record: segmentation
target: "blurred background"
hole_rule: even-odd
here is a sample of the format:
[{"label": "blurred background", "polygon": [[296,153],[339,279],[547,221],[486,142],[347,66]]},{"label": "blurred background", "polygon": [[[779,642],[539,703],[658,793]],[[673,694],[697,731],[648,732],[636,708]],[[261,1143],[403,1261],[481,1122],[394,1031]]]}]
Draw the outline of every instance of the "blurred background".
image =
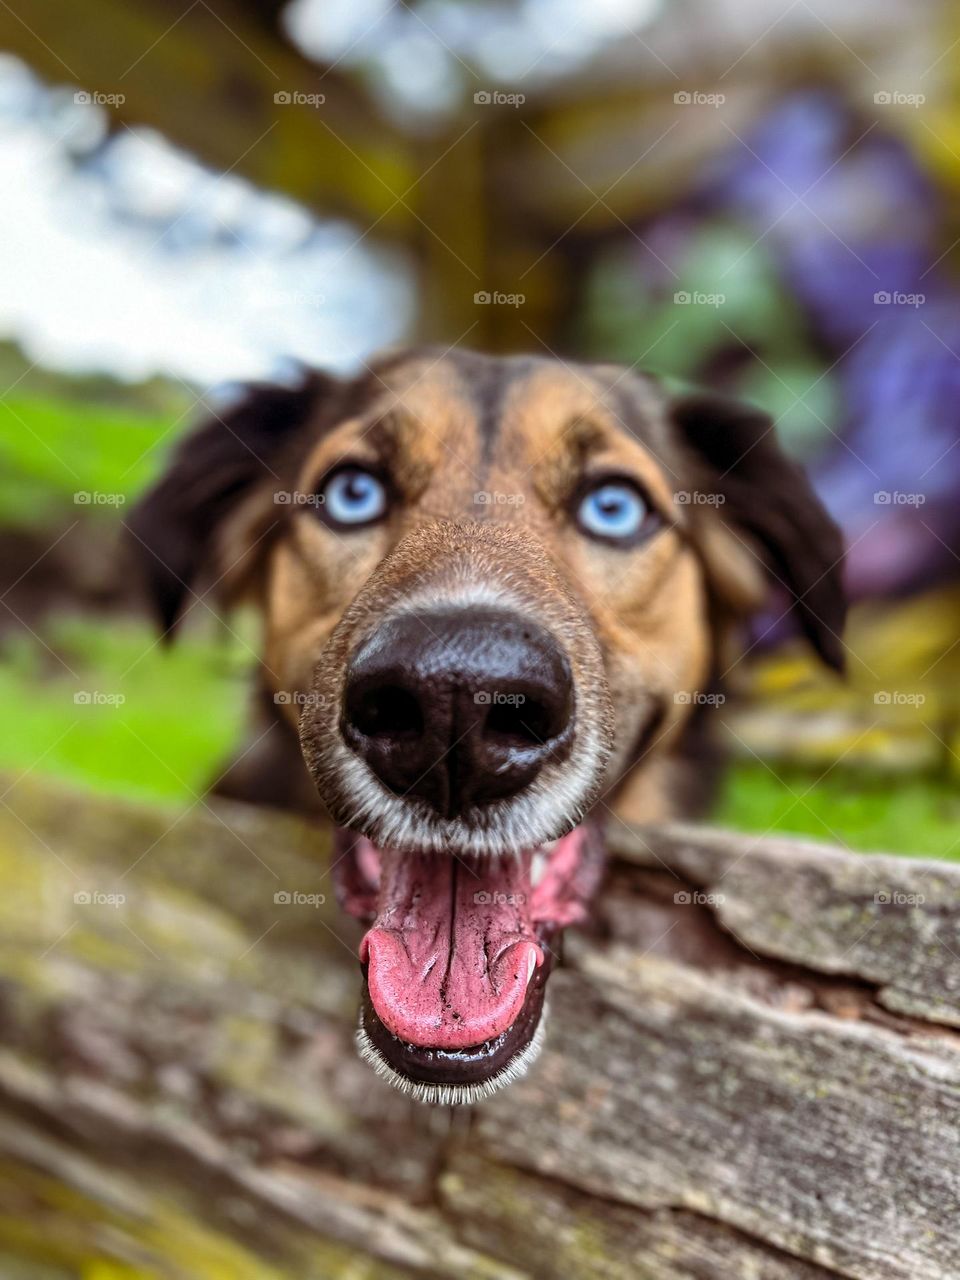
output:
[{"label": "blurred background", "polygon": [[159,470],[177,437],[244,378],[292,376],[298,360],[349,373],[384,346],[414,341],[614,359],[747,396],[773,412],[789,451],[804,461],[849,540],[849,681],[820,672],[772,605],[717,717],[735,763],[714,820],[751,831],[798,831],[858,848],[960,857],[960,112],[960,12],[941,1],[731,0],[153,0],[43,0],[42,5],[0,7],[0,683],[0,768],[121,795],[182,803],[197,795],[240,737],[257,637],[252,620],[199,609],[177,647],[161,647],[116,552],[127,505]]}]

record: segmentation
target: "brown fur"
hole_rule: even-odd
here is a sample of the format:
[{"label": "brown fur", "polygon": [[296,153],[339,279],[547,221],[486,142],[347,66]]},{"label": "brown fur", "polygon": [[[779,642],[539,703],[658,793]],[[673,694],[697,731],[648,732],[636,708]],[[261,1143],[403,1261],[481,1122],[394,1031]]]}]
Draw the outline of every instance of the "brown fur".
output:
[{"label": "brown fur", "polygon": [[[204,570],[230,595],[254,598],[264,618],[262,677],[267,715],[279,713],[253,765],[248,759],[226,776],[223,790],[302,808],[314,795],[298,757],[298,720],[306,754],[339,821],[349,819],[349,796],[341,795],[326,745],[337,733],[339,698],[348,653],[398,601],[444,598],[469,588],[503,592],[564,639],[574,673],[580,709],[605,742],[606,767],[590,801],[634,820],[660,819],[690,804],[691,740],[702,716],[692,696],[707,688],[733,649],[740,625],[762,601],[766,569],[791,594],[804,629],[827,661],[839,666],[843,603],[839,585],[840,537],[798,469],[781,454],[764,414],[705,396],[672,401],[652,379],[609,366],[583,366],[536,359],[495,359],[464,353],[416,352],[384,361],[365,377],[349,384],[314,378],[296,390],[253,389],[242,404],[183,442],[169,472],[133,515],[132,532],[147,562],[164,626],[172,632]],[[632,549],[587,540],[570,520],[570,505],[585,474],[624,473],[639,481],[664,520],[659,533]],[[348,459],[381,469],[396,496],[392,516],[384,524],[348,532],[330,529],[309,505],[277,503],[278,491],[312,495],[331,466]],[[712,494],[710,503],[684,503],[682,493]],[[197,501],[216,510],[198,519]],[[230,478],[218,489],[217,466]]]}]

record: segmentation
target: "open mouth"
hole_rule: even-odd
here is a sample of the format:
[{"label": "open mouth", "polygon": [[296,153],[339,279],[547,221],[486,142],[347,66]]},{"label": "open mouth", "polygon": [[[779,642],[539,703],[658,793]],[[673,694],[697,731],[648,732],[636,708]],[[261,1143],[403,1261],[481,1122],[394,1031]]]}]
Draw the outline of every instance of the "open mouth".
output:
[{"label": "open mouth", "polygon": [[524,1073],[535,1059],[542,1041],[545,991],[561,929],[583,920],[603,870],[602,845],[594,825],[585,822],[555,842],[522,852],[467,859],[447,854],[402,852],[375,846],[367,838],[342,828],[337,831],[334,878],[341,907],[370,925],[359,947],[365,985],[357,1037],[360,1055],[390,1082],[419,1100],[444,1104],[469,1103],[488,1097]]}]

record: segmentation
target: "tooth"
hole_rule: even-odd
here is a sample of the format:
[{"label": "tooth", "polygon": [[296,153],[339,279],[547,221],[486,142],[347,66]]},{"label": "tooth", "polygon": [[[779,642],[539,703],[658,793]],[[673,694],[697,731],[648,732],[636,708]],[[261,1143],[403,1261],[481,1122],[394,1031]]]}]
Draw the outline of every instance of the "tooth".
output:
[{"label": "tooth", "polygon": [[546,855],[543,851],[539,850],[534,853],[531,863],[530,879],[531,883],[531,887],[535,887],[540,883],[547,868],[548,859]]},{"label": "tooth", "polygon": [[535,970],[537,958],[536,953],[533,949],[531,949],[528,958],[528,967],[527,984],[529,984]]}]

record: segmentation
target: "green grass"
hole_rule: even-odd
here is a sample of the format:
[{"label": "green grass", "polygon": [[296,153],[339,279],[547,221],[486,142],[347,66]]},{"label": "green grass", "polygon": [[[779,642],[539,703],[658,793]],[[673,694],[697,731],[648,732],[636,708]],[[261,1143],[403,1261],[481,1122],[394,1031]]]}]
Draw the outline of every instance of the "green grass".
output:
[{"label": "green grass", "polygon": [[[239,645],[193,633],[171,649],[162,647],[147,622],[71,617],[37,625],[41,638],[15,628],[5,633],[0,650],[0,698],[6,714],[0,719],[0,769],[54,776],[104,792],[158,800],[183,800],[202,790],[240,741],[248,696],[247,672],[254,658]],[[143,405],[95,403],[34,393],[7,397],[0,405],[0,526],[54,530],[74,519],[112,522],[158,472],[165,453],[196,415],[184,414],[171,391],[169,412],[160,412],[147,397]],[[76,494],[109,495],[110,501],[76,501]]]},{"label": "green grass", "polygon": [[[0,519],[3,523],[31,527],[42,526],[65,511],[98,514],[108,519],[115,516],[116,506],[129,503],[157,470],[163,452],[183,429],[184,423],[174,426],[176,416],[152,415],[116,407],[33,398],[10,398],[0,403]],[[75,495],[79,493],[110,495],[114,500],[76,504]]]},{"label": "green grass", "polygon": [[787,767],[773,772],[761,764],[752,762],[735,764],[727,778],[715,822],[736,829],[763,834],[786,833],[847,845],[851,849],[871,852],[889,852],[960,860],[960,798],[955,781],[935,779],[918,775],[895,776],[838,767],[826,774]]},{"label": "green grass", "polygon": [[[241,740],[248,697],[248,671],[254,656],[235,643],[193,632],[172,648],[163,647],[146,621],[70,617],[38,625],[44,644],[17,628],[5,634],[0,650],[0,697],[6,713],[0,720],[0,769],[58,777],[103,792],[164,801],[186,799],[203,790]],[[7,397],[0,405],[0,526],[54,530],[74,519],[113,521],[158,472],[166,452],[197,414],[183,414],[172,392],[169,412],[160,412],[152,403],[108,404],[34,394]],[[77,501],[76,494],[109,495],[109,501]]]},{"label": "green grass", "polygon": [[44,638],[75,675],[27,636],[4,644],[0,662],[0,699],[6,711],[0,722],[0,769],[56,777],[102,792],[159,801],[186,800],[202,792],[228,755],[240,745],[247,704],[249,656],[235,643],[192,637],[169,649],[155,643],[155,635],[144,622],[105,623],[76,619],[50,626]]}]

